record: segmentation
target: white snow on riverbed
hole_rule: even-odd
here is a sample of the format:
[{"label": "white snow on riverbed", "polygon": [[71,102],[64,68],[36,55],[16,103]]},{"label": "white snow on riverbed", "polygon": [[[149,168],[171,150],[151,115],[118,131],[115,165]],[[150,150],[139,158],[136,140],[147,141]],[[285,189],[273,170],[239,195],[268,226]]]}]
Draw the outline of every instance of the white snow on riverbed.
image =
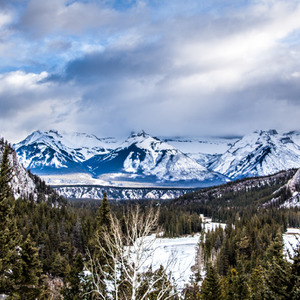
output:
[{"label": "white snow on riverbed", "polygon": [[159,238],[155,240],[152,246],[153,256],[151,260],[149,258],[146,264],[153,264],[153,270],[158,269],[161,265],[168,270],[172,272],[172,276],[176,284],[179,289],[183,288],[185,283],[188,283],[189,279],[192,274],[191,268],[195,263],[196,247],[199,241],[200,234],[195,234],[197,235],[192,236],[176,238]]},{"label": "white snow on riverbed", "polygon": [[[288,251],[293,257],[294,253],[294,250],[299,242],[300,242],[300,229],[298,228],[288,228],[286,233],[283,234],[284,248],[284,253],[289,261],[291,261],[288,256]],[[297,240],[298,237],[298,242]]]},{"label": "white snow on riverbed", "polygon": [[[192,236],[189,236],[177,238],[157,238],[156,240],[154,235],[148,238],[155,239],[155,240],[149,251],[153,252],[153,256],[147,260],[146,265],[150,266],[151,262],[154,270],[158,269],[161,265],[170,272],[172,272],[172,276],[178,288],[181,289],[183,288],[185,284],[189,282],[190,278],[193,274],[191,268],[195,264],[196,248],[200,237],[199,233]],[[225,228],[226,224],[211,222],[206,224],[205,225],[205,232],[217,228],[219,225]]]},{"label": "white snow on riverbed", "polygon": [[[195,263],[196,248],[201,234],[195,234],[197,235],[177,238],[157,238],[152,245],[152,251],[154,251],[152,261],[148,260],[148,264],[153,263],[153,270],[156,270],[161,264],[171,272],[176,284],[179,289],[182,289],[186,283],[188,283],[192,273],[191,268]],[[297,244],[296,236],[300,237],[300,229],[288,228],[287,232],[283,236],[285,248],[283,253],[287,253],[287,248],[294,255],[293,248],[295,248]],[[212,222],[205,224],[205,231],[214,229],[220,225],[225,228],[226,224]],[[151,238],[155,238],[153,235]]]}]

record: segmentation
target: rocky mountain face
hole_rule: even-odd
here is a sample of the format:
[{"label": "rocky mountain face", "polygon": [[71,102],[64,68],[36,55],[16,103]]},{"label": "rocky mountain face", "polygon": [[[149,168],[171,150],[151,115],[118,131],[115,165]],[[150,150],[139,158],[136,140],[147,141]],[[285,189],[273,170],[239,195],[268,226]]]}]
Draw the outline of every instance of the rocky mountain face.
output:
[{"label": "rocky mountain face", "polygon": [[[9,148],[9,156],[8,154],[11,170],[12,168],[12,175],[11,173],[12,178],[10,184],[11,187],[15,198],[24,197],[29,197],[29,195],[33,195],[34,198],[37,199],[36,188],[34,181],[19,161],[17,157],[16,152],[11,148]],[[5,144],[3,140],[1,140],[0,143],[0,161],[2,161],[2,156],[5,148]]]},{"label": "rocky mountain face", "polygon": [[300,207],[300,169],[298,169],[298,171],[296,173],[288,182],[283,188],[284,189],[285,189],[290,193],[290,197],[282,204],[281,203],[281,207],[290,208]]},{"label": "rocky mountain face", "polygon": [[[48,201],[53,205],[58,206],[66,200],[59,196],[55,191],[45,184],[45,182],[35,175],[26,170],[20,162],[15,151],[12,147],[8,145],[9,152],[8,157],[11,170],[11,181],[9,182],[15,199],[22,198],[30,199],[34,201]],[[1,163],[4,150],[7,144],[3,139],[0,139],[0,161]]]}]

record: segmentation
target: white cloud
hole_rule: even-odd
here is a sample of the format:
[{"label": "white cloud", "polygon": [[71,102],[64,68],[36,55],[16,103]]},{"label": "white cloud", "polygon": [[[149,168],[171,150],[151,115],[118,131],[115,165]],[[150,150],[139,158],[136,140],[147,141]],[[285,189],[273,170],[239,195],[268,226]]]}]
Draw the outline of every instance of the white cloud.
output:
[{"label": "white cloud", "polygon": [[[300,31],[300,4],[296,1],[252,1],[237,5],[235,1],[224,2],[216,1],[201,3],[195,0],[181,1],[141,1],[124,11],[118,11],[100,1],[71,2],[68,6],[64,0],[43,1],[30,0],[23,15],[19,15],[20,23],[14,27],[14,37],[6,36],[3,44],[6,48],[2,61],[8,65],[23,71],[0,74],[1,120],[9,132],[52,127],[68,127],[106,135],[143,128],[157,135],[179,133],[241,134],[261,127],[297,126],[296,112],[299,112],[299,97],[300,41],[296,33]],[[3,22],[4,30],[12,20],[6,17]],[[48,74],[54,81],[45,80]],[[14,123],[13,130],[9,129],[10,123]],[[280,116],[280,110],[286,113]]]},{"label": "white cloud", "polygon": [[44,128],[54,126],[62,127],[67,126],[59,124],[64,122],[69,123],[72,128],[73,124],[73,116],[76,112],[78,108],[77,104],[80,102],[80,97],[75,87],[70,84],[62,85],[43,82],[48,73],[45,72],[38,74],[17,71],[0,75],[0,106],[1,134],[10,141],[15,142],[17,137],[23,134],[27,134],[32,131],[40,128]]}]

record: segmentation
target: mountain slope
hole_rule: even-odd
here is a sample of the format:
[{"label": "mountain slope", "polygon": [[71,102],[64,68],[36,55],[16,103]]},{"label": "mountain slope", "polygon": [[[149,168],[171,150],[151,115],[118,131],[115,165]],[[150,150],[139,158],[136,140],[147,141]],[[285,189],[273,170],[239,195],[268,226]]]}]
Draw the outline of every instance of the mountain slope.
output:
[{"label": "mountain slope", "polygon": [[[12,170],[12,178],[9,184],[10,184],[13,194],[15,198],[24,197],[29,197],[29,195],[34,195],[35,200],[37,197],[35,189],[36,187],[34,182],[27,172],[18,160],[15,151],[9,147],[9,152],[8,157],[10,166]],[[5,148],[5,144],[3,140],[0,140],[0,163],[2,160],[2,156]]]},{"label": "mountain slope", "polygon": [[108,154],[100,155],[96,155],[84,163],[88,169],[96,176],[100,175],[109,171],[114,173],[133,174],[141,180],[153,180],[161,182],[182,182],[195,181],[205,183],[221,183],[226,181],[225,177],[219,174],[210,171],[183,153],[172,146],[160,140],[149,135],[142,131],[136,134],[132,134],[120,147],[112,151]]},{"label": "mountain slope", "polygon": [[[50,203],[55,206],[58,206],[67,201],[60,196],[42,180],[38,176],[34,175],[25,169],[18,159],[17,155],[14,149],[8,145],[8,153],[9,165],[11,169],[11,179],[9,183],[13,194],[14,198],[17,199],[21,197],[29,200],[38,201],[36,202],[46,201]],[[4,150],[7,144],[4,139],[0,139],[0,161],[1,163]]]},{"label": "mountain slope", "polygon": [[66,198],[71,199],[103,199],[104,191],[109,199],[122,200],[140,200],[151,199],[155,200],[164,199],[174,199],[185,194],[193,191],[196,189],[160,188],[145,188],[132,188],[109,186],[87,185],[70,185],[66,186],[54,186],[53,188],[57,193]]},{"label": "mountain slope", "polygon": [[273,130],[268,131],[257,131],[250,135],[247,135],[238,141],[216,161],[210,165],[210,168],[215,171],[227,176],[232,180],[247,177],[270,175],[282,170],[286,170],[290,168],[300,168],[300,146],[292,140],[297,140],[297,134],[295,133],[280,134]]}]

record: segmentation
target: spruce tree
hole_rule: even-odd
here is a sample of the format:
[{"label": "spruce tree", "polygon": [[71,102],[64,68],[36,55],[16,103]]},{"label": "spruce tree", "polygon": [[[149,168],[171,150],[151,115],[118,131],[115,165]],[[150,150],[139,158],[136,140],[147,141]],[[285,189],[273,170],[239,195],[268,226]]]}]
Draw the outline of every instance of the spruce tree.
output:
[{"label": "spruce tree", "polygon": [[104,194],[101,206],[99,208],[97,218],[97,230],[100,231],[110,231],[111,229],[111,220],[110,209],[106,192],[104,192]]},{"label": "spruce tree", "polygon": [[202,299],[207,300],[216,300],[221,299],[221,287],[218,275],[216,269],[210,264],[209,263],[206,276],[202,284],[201,291],[201,293]]},{"label": "spruce tree", "polygon": [[65,286],[62,292],[63,296],[65,300],[78,300],[83,299],[82,297],[82,293],[84,289],[84,285],[85,277],[84,279],[83,269],[84,265],[83,262],[83,258],[81,254],[77,254],[71,266],[71,269],[69,273],[66,277],[65,284]]},{"label": "spruce tree", "polygon": [[[93,259],[95,263],[96,272],[101,273],[100,269],[106,272],[111,272],[110,265],[112,264],[111,257],[107,253],[108,248],[107,243],[107,235],[111,236],[112,224],[110,209],[108,201],[106,192],[105,191],[103,198],[101,206],[99,207],[96,222],[97,220],[95,236],[92,242],[93,248]],[[106,290],[106,285],[102,281],[99,287],[102,291],[103,295],[106,295],[107,291]],[[104,274],[100,274],[100,277],[104,276]]]},{"label": "spruce tree", "polygon": [[281,237],[277,236],[273,242],[271,243],[266,252],[265,263],[265,275],[267,287],[266,294],[266,299],[289,299],[291,291],[290,283],[292,279],[291,272],[291,265],[283,256],[283,242]]},{"label": "spruce tree", "polygon": [[35,246],[35,244],[32,240],[30,235],[28,235],[24,243],[22,244],[20,252],[21,262],[21,267],[19,277],[16,281],[16,285],[15,290],[13,294],[14,297],[18,296],[22,299],[34,300],[35,299],[47,299],[47,288],[44,282],[44,278],[42,274],[42,270],[41,263],[39,259],[38,250]]},{"label": "spruce tree", "polygon": [[234,267],[229,273],[228,276],[227,280],[228,284],[227,297],[229,299],[237,299],[235,300],[244,299],[250,299],[250,292],[248,287],[247,276],[242,274],[238,273]]},{"label": "spruce tree", "polygon": [[7,294],[14,290],[16,278],[19,276],[21,259],[19,254],[21,237],[17,230],[14,212],[14,200],[9,183],[11,179],[12,170],[9,164],[9,147],[6,145],[3,152],[1,165],[0,166],[0,293]]},{"label": "spruce tree", "polygon": [[293,259],[292,257],[293,262],[291,272],[292,276],[290,284],[291,286],[291,295],[292,299],[300,299],[300,240],[298,239],[297,238],[298,243],[296,247],[296,249],[294,249],[295,253]]}]

